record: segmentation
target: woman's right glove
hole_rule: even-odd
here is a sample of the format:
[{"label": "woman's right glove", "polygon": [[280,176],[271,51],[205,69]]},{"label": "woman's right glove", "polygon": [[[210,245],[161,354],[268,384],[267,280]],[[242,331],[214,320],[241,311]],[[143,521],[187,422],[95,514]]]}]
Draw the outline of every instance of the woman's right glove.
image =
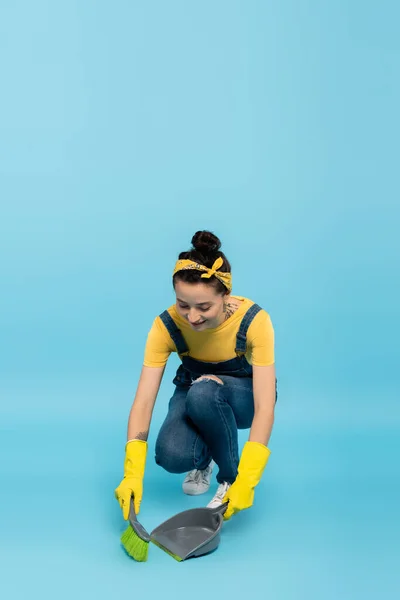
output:
[{"label": "woman's right glove", "polygon": [[118,501],[123,512],[124,519],[127,520],[129,515],[131,497],[134,496],[134,506],[136,514],[139,514],[143,491],[143,481],[145,469],[147,450],[147,442],[140,440],[132,440],[126,443],[125,451],[124,472],[124,477],[120,484],[115,490],[115,496]]}]

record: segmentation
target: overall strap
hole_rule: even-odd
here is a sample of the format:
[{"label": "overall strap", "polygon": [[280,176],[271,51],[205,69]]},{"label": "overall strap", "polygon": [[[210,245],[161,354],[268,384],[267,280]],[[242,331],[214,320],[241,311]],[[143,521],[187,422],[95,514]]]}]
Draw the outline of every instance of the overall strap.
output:
[{"label": "overall strap", "polygon": [[244,355],[246,352],[246,346],[247,332],[253,320],[258,313],[258,312],[262,310],[261,307],[254,303],[248,310],[244,316],[241,322],[239,330],[236,337],[236,348],[235,350],[238,355]]},{"label": "overall strap", "polygon": [[181,330],[177,326],[166,309],[162,314],[159,315],[167,330],[176,346],[178,355],[188,354],[189,350],[183,336]]}]

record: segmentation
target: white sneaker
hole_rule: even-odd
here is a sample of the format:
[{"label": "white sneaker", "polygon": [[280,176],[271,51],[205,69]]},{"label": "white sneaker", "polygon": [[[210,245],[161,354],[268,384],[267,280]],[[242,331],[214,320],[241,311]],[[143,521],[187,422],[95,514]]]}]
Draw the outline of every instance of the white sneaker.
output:
[{"label": "white sneaker", "polygon": [[188,473],[184,480],[182,487],[185,494],[192,495],[199,495],[205,493],[209,490],[210,484],[213,468],[215,464],[212,460],[210,464],[206,469],[202,470],[193,470]]},{"label": "white sneaker", "polygon": [[216,508],[222,505],[223,503],[223,499],[225,495],[231,486],[232,485],[226,482],[222,482],[224,483],[219,484],[217,491],[213,499],[211,500],[207,506],[209,508]]}]

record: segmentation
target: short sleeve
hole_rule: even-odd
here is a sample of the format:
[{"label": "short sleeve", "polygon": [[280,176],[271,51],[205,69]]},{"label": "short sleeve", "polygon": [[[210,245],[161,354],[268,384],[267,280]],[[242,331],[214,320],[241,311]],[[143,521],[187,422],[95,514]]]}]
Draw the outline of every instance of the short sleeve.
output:
[{"label": "short sleeve", "polygon": [[160,367],[165,366],[171,353],[177,350],[168,332],[158,316],[154,321],[152,326],[148,334],[145,348],[143,365],[149,367]]},{"label": "short sleeve", "polygon": [[247,340],[252,352],[252,364],[255,366],[269,366],[275,363],[274,334],[274,330],[270,316],[266,311],[262,310],[257,314],[248,330],[247,336]]}]

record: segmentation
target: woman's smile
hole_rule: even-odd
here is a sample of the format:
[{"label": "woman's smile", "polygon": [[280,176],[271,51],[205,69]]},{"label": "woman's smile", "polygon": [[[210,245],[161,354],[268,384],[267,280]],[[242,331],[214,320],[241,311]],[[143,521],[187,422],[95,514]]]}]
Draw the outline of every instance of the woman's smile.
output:
[{"label": "woman's smile", "polygon": [[192,327],[197,329],[198,328],[203,325],[206,321],[207,320],[202,320],[202,321],[194,323],[191,323],[189,320],[189,323]]}]

